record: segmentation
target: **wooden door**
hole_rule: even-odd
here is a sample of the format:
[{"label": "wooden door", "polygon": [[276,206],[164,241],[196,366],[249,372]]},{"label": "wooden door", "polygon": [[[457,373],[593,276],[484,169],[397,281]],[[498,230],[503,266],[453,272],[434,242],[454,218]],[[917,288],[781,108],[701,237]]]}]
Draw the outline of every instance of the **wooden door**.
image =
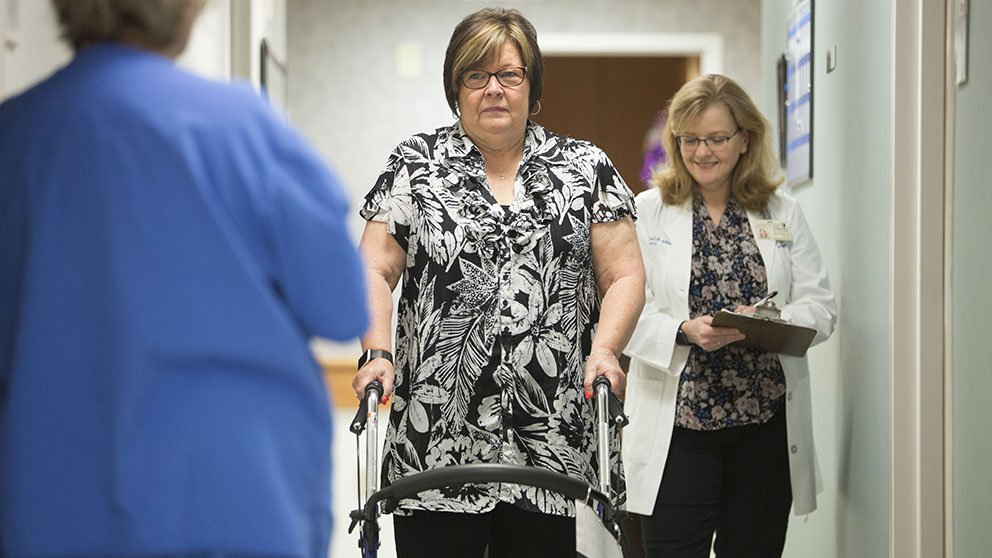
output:
[{"label": "wooden door", "polygon": [[687,81],[699,74],[699,57],[575,56],[545,56],[545,71],[541,113],[531,118],[554,132],[591,141],[606,152],[632,190],[638,192],[645,188],[640,179],[647,136],[658,112],[664,109],[672,95]]}]

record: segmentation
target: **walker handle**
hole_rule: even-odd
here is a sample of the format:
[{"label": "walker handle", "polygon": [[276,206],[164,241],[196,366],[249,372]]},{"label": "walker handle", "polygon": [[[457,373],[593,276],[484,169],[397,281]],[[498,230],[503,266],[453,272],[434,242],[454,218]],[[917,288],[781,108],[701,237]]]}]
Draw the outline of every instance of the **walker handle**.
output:
[{"label": "walker handle", "polygon": [[[379,475],[378,468],[378,407],[383,391],[383,385],[377,381],[372,381],[366,386],[364,398],[360,398],[359,409],[349,428],[360,440],[362,432],[366,432],[366,505],[361,507],[361,484],[359,480],[359,509],[351,512],[350,516],[352,521],[349,527],[349,534],[359,522],[363,525],[359,545],[365,558],[371,558],[378,556],[379,540],[379,528],[376,519],[379,513],[378,505],[370,504],[369,499],[378,492]],[[356,455],[356,461],[361,459]]]},{"label": "walker handle", "polygon": [[611,424],[616,425],[619,430],[629,421],[621,409],[619,400],[611,390],[611,381],[603,375],[594,379],[593,386],[595,394],[596,408],[597,469],[600,492],[610,496],[610,449],[609,428]]},{"label": "walker handle", "polygon": [[370,405],[377,411],[378,401],[380,400],[383,389],[382,384],[377,381],[372,381],[365,387],[365,397],[360,400],[358,411],[349,428],[352,433],[359,436],[365,429],[368,420]]},{"label": "walker handle", "polygon": [[619,398],[611,391],[611,383],[609,379],[604,376],[598,376],[593,383],[594,393],[598,394],[602,391],[600,388],[605,389],[606,395],[607,411],[610,423],[618,428],[622,428],[629,424],[629,418],[623,413]]}]

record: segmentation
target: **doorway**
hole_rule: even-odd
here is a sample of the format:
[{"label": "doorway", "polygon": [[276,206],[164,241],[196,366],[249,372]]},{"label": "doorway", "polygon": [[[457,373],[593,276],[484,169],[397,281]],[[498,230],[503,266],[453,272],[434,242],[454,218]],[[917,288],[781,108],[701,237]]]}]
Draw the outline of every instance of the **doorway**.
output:
[{"label": "doorway", "polygon": [[[626,32],[622,33],[542,33],[539,38],[546,65],[542,112],[534,120],[556,132],[591,141],[604,150],[617,167],[621,175],[635,193],[645,189],[640,177],[643,158],[645,136],[655,116],[684,82],[700,74],[724,73],[724,37],[718,33],[648,33]],[[664,76],[671,81],[668,85],[653,84],[652,80]],[[570,81],[569,72],[579,77]]]},{"label": "doorway", "polygon": [[657,116],[674,93],[686,82],[699,74],[700,62],[698,56],[602,56],[546,55],[541,110],[533,119],[550,130],[565,135],[590,141],[605,151],[631,189],[637,193],[645,188],[641,175],[649,132],[659,133],[652,128]]}]

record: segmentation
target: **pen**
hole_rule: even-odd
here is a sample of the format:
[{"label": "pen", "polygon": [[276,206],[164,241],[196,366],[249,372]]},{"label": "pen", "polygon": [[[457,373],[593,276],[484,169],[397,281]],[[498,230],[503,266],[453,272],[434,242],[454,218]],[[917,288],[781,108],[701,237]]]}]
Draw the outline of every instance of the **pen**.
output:
[{"label": "pen", "polygon": [[754,307],[758,307],[767,302],[776,296],[777,296],[778,292],[776,291],[772,291],[753,305]]}]

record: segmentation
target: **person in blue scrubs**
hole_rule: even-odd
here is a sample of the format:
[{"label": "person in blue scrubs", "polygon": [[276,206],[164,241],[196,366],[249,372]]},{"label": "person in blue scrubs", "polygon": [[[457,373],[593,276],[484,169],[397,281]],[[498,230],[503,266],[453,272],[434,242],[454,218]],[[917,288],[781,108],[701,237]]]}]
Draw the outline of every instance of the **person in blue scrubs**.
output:
[{"label": "person in blue scrubs", "polygon": [[56,0],[64,35],[77,52],[69,64],[32,89],[0,105],[0,556],[264,556],[326,558],[331,528],[330,408],[321,372],[308,349],[312,335],[343,341],[365,331],[368,317],[363,265],[346,227],[347,200],[341,185],[315,154],[249,87],[215,83],[178,69],[172,61],[185,44],[202,1]]}]

